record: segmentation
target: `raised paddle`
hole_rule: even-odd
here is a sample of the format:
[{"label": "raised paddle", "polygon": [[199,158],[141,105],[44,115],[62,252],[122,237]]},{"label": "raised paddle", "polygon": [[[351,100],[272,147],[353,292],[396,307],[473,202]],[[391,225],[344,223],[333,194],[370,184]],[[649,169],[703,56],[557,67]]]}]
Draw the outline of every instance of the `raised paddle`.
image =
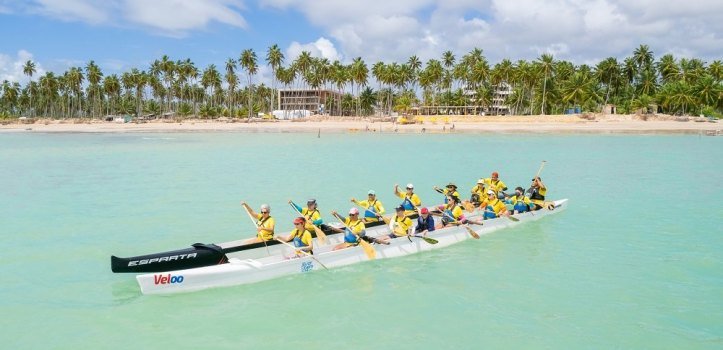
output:
[{"label": "raised paddle", "polygon": [[459,223],[458,220],[457,220],[444,210],[442,210],[442,215],[446,216],[450,219],[451,219],[453,223],[457,223],[459,225],[463,226],[473,238],[478,239],[480,238],[479,234],[478,234],[467,225],[465,224]]},{"label": "raised paddle", "polygon": [[540,174],[546,162],[544,159],[541,163],[541,165],[537,172],[537,173],[535,177],[535,178],[539,177]]},{"label": "raised paddle", "polygon": [[[251,213],[249,208],[248,205],[242,202],[242,206],[243,206],[250,219],[254,225],[257,229],[257,238],[258,236],[258,230],[259,226],[256,221],[256,220]],[[267,254],[270,255],[270,252],[267,245],[266,241],[259,237],[264,244],[265,247],[267,251]]]},{"label": "raised paddle", "polygon": [[300,252],[310,257],[321,265],[323,268],[328,270],[328,268],[315,257],[311,254],[296,247],[278,238],[276,238],[277,241],[294,249],[295,250]]},{"label": "raised paddle", "polygon": [[367,242],[361,238],[361,236],[355,233],[345,224],[343,219],[337,214],[336,213],[332,213],[332,215],[339,219],[342,225],[353,234],[358,238],[359,245],[360,245],[369,259],[371,260],[375,259],[376,253],[376,252],[372,246]]},{"label": "raised paddle", "polygon": [[[311,222],[311,218],[307,218],[307,222],[313,227],[316,234],[319,239],[319,242],[323,245],[327,243],[327,239],[326,235],[319,227],[315,225]],[[304,217],[304,216],[298,209],[295,204],[291,201],[289,201],[289,205],[301,216]]]}]

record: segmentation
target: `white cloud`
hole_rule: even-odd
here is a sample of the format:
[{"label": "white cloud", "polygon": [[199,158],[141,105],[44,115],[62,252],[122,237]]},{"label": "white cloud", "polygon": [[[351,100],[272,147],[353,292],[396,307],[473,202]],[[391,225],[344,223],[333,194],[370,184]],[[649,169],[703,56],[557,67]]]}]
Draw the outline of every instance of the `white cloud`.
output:
[{"label": "white cloud", "polygon": [[[33,61],[33,56],[30,52],[23,50],[19,50],[15,56],[11,55],[0,53],[0,81],[7,80],[13,82],[19,82],[24,85],[28,81],[28,77],[23,72],[23,68],[28,59]],[[36,72],[33,76],[33,80],[37,82],[38,76],[45,74],[44,68],[37,62],[35,62],[36,66]]]},{"label": "white cloud", "polygon": [[330,61],[339,60],[342,58],[331,41],[323,37],[322,37],[314,42],[303,44],[293,41],[286,50],[286,60],[290,62],[297,58],[303,51],[307,51],[314,57],[326,58]]},{"label": "white cloud", "polygon": [[542,53],[551,53],[558,59],[566,59],[581,63],[598,60],[610,56],[622,58],[630,55],[639,44],[648,44],[658,57],[669,52],[699,57],[709,61],[721,58],[723,22],[718,18],[723,11],[723,1],[699,0],[692,2],[681,2],[677,0],[641,0],[632,2],[620,0],[403,0],[396,1],[380,0],[352,1],[320,0],[261,0],[263,6],[298,11],[333,40],[341,55],[347,59],[360,56],[368,62],[393,60],[402,61],[411,55],[416,55],[423,59],[440,58],[442,51],[451,50],[459,57],[475,47],[481,48],[493,63],[503,58],[522,59],[535,59]]},{"label": "white cloud", "polygon": [[192,30],[205,28],[210,22],[216,22],[238,27],[244,28],[248,25],[240,12],[244,7],[241,0],[110,0],[103,1],[86,0],[33,0],[28,3],[14,5],[17,10],[38,14],[67,21],[78,21],[98,25],[102,24],[111,25],[141,25],[162,34],[179,37],[185,35]]}]

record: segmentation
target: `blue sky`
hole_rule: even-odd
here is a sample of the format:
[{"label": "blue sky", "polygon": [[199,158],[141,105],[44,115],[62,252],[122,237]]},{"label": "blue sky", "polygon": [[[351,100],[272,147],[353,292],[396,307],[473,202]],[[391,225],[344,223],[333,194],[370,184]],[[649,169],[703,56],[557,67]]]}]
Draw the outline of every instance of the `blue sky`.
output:
[{"label": "blue sky", "polygon": [[[0,80],[25,80],[19,67],[27,58],[37,62],[40,72],[51,71],[61,72],[72,66],[81,66],[94,59],[106,73],[115,73],[135,67],[146,69],[149,63],[165,54],[174,59],[191,58],[200,68],[212,63],[222,67],[228,57],[236,58],[243,49],[253,48],[262,61],[268,46],[278,44],[290,60],[303,50],[309,50],[314,55],[347,62],[360,55],[369,64],[378,61],[404,61],[412,54],[424,60],[439,57],[444,50],[451,50],[459,57],[475,47],[481,48],[492,64],[505,57],[513,59],[534,59],[542,53],[552,53],[556,58],[570,60],[576,63],[595,63],[608,56],[625,58],[641,43],[648,44],[658,58],[667,52],[682,57],[698,57],[710,62],[723,56],[723,22],[719,18],[723,11],[723,1],[700,0],[688,3],[675,0],[638,0],[634,2],[618,0],[369,0],[362,1],[315,0],[0,0]],[[262,80],[268,71],[261,67]]]}]

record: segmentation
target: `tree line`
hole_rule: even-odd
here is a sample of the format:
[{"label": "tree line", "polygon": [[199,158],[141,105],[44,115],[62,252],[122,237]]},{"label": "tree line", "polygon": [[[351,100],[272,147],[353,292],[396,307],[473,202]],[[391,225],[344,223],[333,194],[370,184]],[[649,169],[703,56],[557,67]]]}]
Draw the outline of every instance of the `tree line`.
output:
[{"label": "tree line", "polygon": [[209,118],[224,116],[244,118],[278,109],[277,89],[322,89],[339,92],[326,105],[325,111],[332,115],[368,115],[407,111],[414,106],[474,106],[476,111],[499,112],[492,109],[498,87],[507,86],[512,91],[502,96],[511,114],[561,114],[572,107],[591,112],[599,112],[608,104],[615,105],[619,114],[655,108],[666,114],[703,114],[720,117],[723,112],[723,66],[720,59],[708,63],[696,58],[677,58],[668,53],[657,59],[647,45],[641,45],[622,61],[610,56],[593,66],[556,59],[549,53],[530,61],[504,59],[492,66],[478,47],[458,58],[450,51],[423,63],[415,54],[405,62],[376,62],[370,66],[359,56],[348,64],[315,57],[305,51],[289,63],[277,44],[266,50],[264,62],[272,71],[271,86],[256,82],[260,61],[253,49],[243,50],[238,57],[229,58],[222,69],[212,64],[201,70],[189,59],[175,61],[164,55],[144,70],[137,68],[118,74],[105,74],[93,60],[82,67],[72,67],[60,75],[50,71],[37,78],[36,62],[28,60],[22,70],[29,80],[25,85],[5,80],[0,87],[0,117],[100,118],[106,115],[125,114],[140,116],[146,114]]}]

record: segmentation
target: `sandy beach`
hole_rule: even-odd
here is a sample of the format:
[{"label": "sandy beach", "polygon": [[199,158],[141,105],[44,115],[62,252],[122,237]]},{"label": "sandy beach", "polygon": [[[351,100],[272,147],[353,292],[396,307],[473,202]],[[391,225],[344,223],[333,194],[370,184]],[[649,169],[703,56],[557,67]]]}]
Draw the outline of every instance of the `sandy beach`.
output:
[{"label": "sandy beach", "polygon": [[413,133],[609,133],[642,134],[653,133],[723,135],[723,126],[718,122],[711,122],[701,118],[691,117],[676,117],[664,115],[641,116],[637,115],[551,115],[549,116],[435,116],[417,117],[418,123],[404,125],[392,122],[390,118],[368,117],[312,117],[299,120],[262,121],[206,120],[191,119],[182,121],[158,120],[141,123],[119,123],[96,120],[60,120],[40,119],[31,123],[6,123],[0,126],[0,132],[87,132],[91,133],[158,132],[306,132],[331,132],[335,133],[352,132]]}]

